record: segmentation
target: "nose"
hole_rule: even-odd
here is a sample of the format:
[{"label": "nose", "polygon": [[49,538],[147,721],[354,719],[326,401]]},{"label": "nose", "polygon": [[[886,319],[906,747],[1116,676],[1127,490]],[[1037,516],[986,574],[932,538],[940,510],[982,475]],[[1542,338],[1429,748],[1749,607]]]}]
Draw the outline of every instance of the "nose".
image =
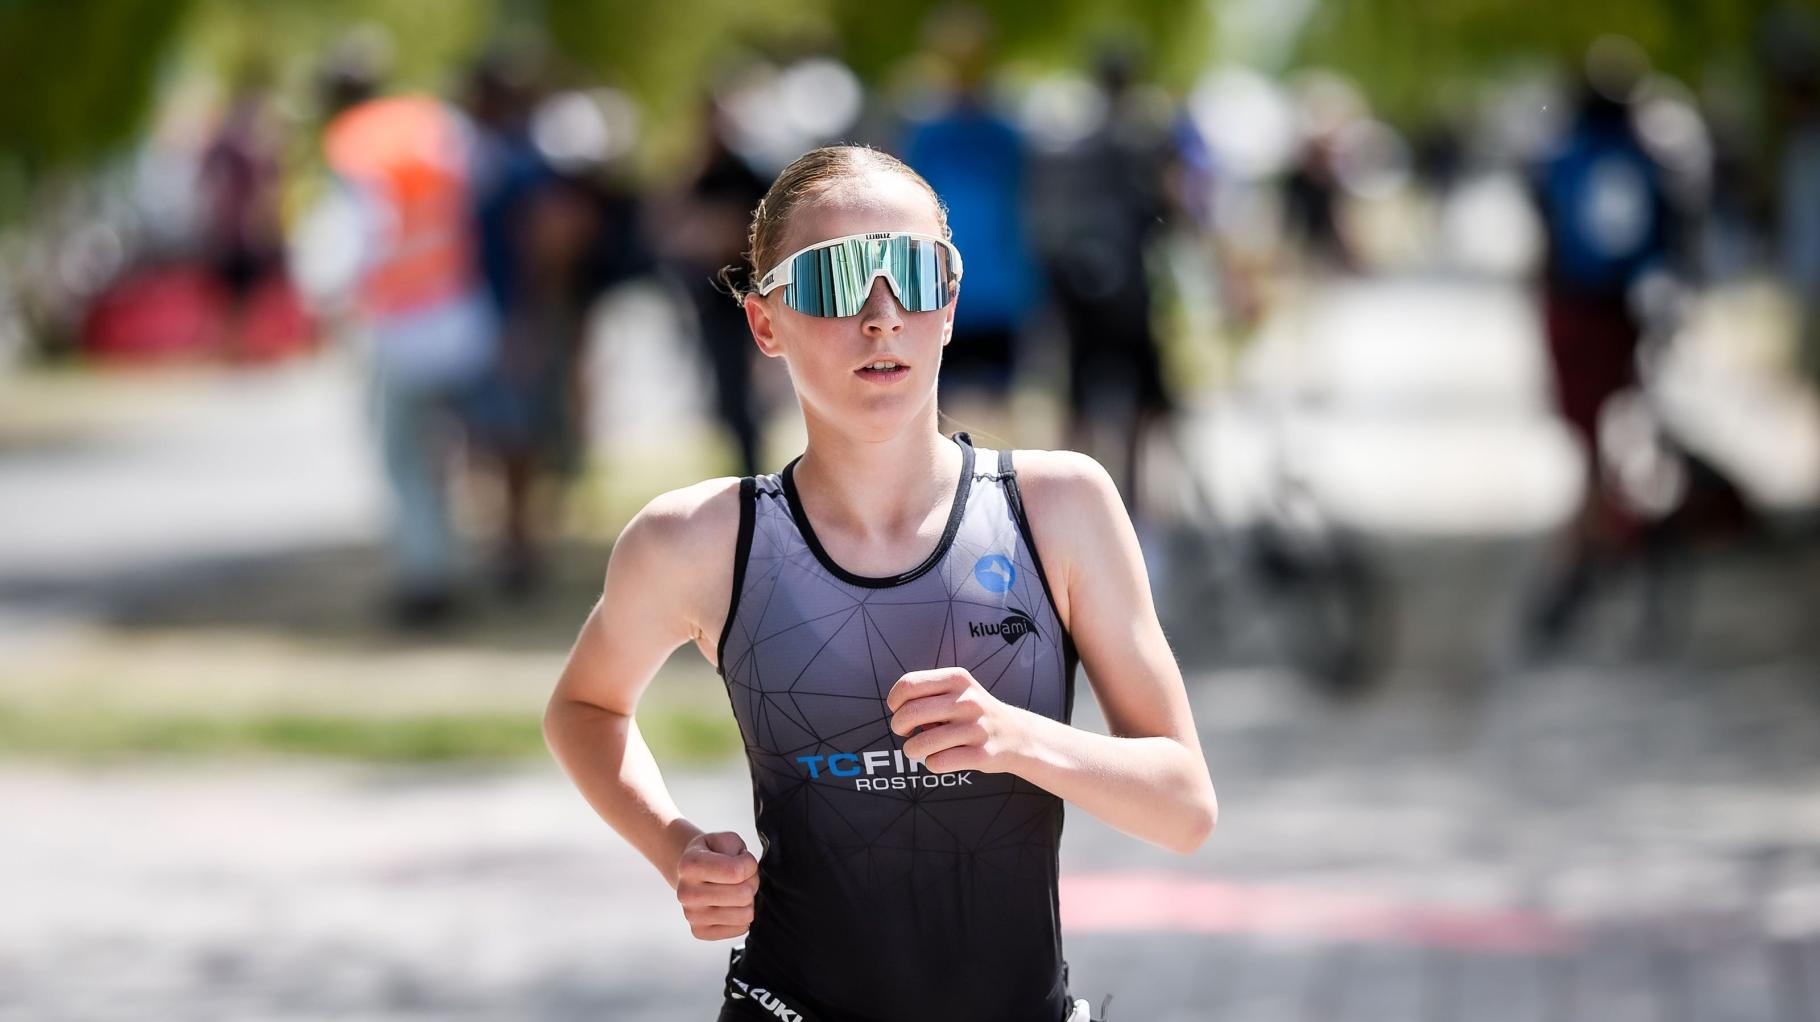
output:
[{"label": "nose", "polygon": [[861,325],[864,332],[873,335],[884,335],[900,333],[903,328],[902,310],[885,278],[881,276],[874,278],[867,300],[861,311]]}]

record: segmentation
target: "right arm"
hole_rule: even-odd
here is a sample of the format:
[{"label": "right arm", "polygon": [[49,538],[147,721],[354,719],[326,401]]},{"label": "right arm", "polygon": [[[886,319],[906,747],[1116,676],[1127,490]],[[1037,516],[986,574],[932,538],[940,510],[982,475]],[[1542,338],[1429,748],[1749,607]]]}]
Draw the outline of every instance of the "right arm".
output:
[{"label": "right arm", "polygon": [[[552,754],[596,812],[649,861],[675,890],[697,938],[718,939],[744,933],[757,883],[756,862],[733,832],[707,833],[684,817],[673,801],[633,717],[639,697],[670,654],[686,640],[711,650],[728,603],[738,522],[738,480],[716,479],[658,496],[632,519],[613,547],[601,595],[581,629],[547,707],[542,728]],[[726,550],[727,556],[709,559],[701,551]]]}]

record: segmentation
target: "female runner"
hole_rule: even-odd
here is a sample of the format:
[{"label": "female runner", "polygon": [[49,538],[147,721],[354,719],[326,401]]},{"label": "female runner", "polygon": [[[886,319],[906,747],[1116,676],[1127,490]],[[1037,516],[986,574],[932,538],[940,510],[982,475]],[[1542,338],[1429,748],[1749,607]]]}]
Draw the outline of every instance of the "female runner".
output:
[{"label": "female runner", "polygon": [[[755,212],[750,241],[756,287],[741,297],[754,340],[765,356],[784,359],[807,424],[807,448],[777,475],[713,479],[657,496],[627,525],[611,553],[601,596],[585,622],[549,703],[543,728],[553,753],[593,808],[664,875],[697,939],[747,938],[732,949],[720,1020],[1085,1022],[1086,1001],[1071,999],[1059,928],[1058,853],[1065,801],[1138,838],[1188,854],[1213,830],[1218,809],[1180,673],[1157,619],[1135,533],[1114,485],[1099,463],[1073,451],[993,451],[937,429],[938,371],[952,328],[963,263],[949,241],[944,207],[920,176],[893,157],[861,146],[814,149],[783,170]],[[735,831],[699,828],[675,806],[633,718],[639,696],[672,650],[691,640],[722,674],[748,756],[761,854],[755,858]],[[1111,736],[1070,727],[1076,661],[1083,661]]]}]

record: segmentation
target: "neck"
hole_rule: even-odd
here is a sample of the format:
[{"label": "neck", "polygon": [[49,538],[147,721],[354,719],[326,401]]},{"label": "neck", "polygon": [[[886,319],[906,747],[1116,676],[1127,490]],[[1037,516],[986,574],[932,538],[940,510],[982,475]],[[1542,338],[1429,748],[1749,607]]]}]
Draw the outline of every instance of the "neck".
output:
[{"label": "neck", "polygon": [[806,448],[793,473],[798,492],[814,506],[818,532],[827,527],[847,535],[885,543],[913,536],[934,509],[947,510],[953,498],[963,459],[958,445],[937,429],[936,406],[933,395],[925,411],[912,418],[900,432],[882,437],[858,437],[804,409],[808,438]]}]

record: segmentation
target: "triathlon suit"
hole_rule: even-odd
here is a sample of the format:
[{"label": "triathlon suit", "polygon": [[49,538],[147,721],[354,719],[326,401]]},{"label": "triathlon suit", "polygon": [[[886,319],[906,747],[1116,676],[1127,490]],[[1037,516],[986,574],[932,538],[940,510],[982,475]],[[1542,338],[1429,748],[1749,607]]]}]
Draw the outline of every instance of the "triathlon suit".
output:
[{"label": "triathlon suit", "polygon": [[965,432],[953,434],[964,459],[942,540],[921,564],[895,577],[863,577],[837,566],[815,536],[793,482],[794,459],[781,473],[744,478],[730,615],[719,641],[718,663],[742,734],[753,783],[756,828],[762,845],[754,918],[742,946],[733,947],[721,1019],[824,1022],[1062,1022],[1071,1007],[1059,925],[1058,856],[1064,801],[1014,774],[973,770],[936,773],[902,754],[903,738],[890,730],[886,694],[904,672],[962,665],[999,700],[1063,722],[1071,720],[1077,652],[1060,624],[1019,497],[1010,451],[977,450]]}]

